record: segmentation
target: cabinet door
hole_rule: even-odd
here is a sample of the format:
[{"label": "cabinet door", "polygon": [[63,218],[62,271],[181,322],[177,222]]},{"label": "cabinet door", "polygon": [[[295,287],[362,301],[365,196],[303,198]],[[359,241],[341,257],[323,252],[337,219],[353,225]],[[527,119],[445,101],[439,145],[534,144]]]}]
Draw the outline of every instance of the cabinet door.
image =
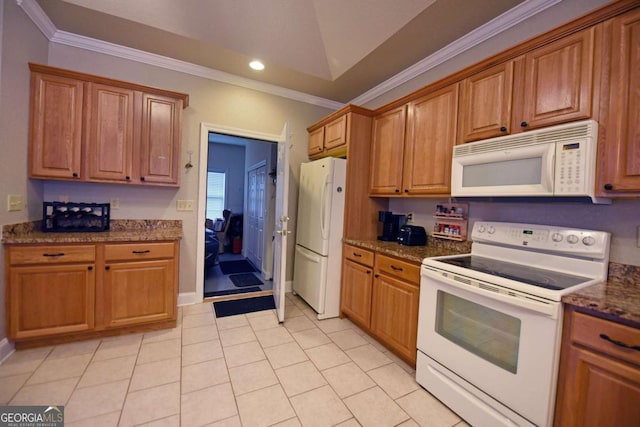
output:
[{"label": "cabinet door", "polygon": [[510,133],[510,126],[512,110],[513,72],[514,64],[512,60],[486,70],[464,80],[461,85],[461,89],[459,113],[459,142],[464,143],[503,135]]},{"label": "cabinet door", "polygon": [[181,136],[181,128],[182,100],[145,93],[142,97],[142,115],[140,125],[140,182],[162,184],[172,186],[177,186],[179,182],[179,171]]},{"label": "cabinet door", "polygon": [[521,115],[514,115],[513,128],[536,128],[569,121],[590,118],[592,110],[592,99],[594,68],[594,46],[595,28],[590,28],[559,40],[525,55],[524,66],[524,92]]},{"label": "cabinet door", "polygon": [[347,144],[347,134],[348,114],[346,114],[334,120],[325,126],[324,145],[324,149],[327,150],[333,149]]},{"label": "cabinet door", "polygon": [[370,194],[375,195],[399,195],[402,187],[402,170],[405,134],[406,108],[402,106],[373,118],[373,130],[371,154],[370,179]]},{"label": "cabinet door", "polygon": [[324,149],[324,134],[325,128],[324,126],[309,133],[308,157],[312,158],[322,153]]},{"label": "cabinet door", "polygon": [[610,104],[606,138],[598,143],[604,143],[604,153],[603,172],[598,190],[602,195],[611,196],[617,193],[640,192],[640,72],[640,49],[640,8],[612,20],[612,28],[613,32],[611,55],[612,65],[611,69]]},{"label": "cabinet door", "polygon": [[371,328],[373,333],[404,359],[412,364],[416,363],[416,350],[419,297],[419,287],[387,276],[383,274],[376,274],[374,279],[371,320]]},{"label": "cabinet door", "polygon": [[9,334],[11,339],[23,339],[49,336],[90,330],[94,328],[95,273],[93,265],[75,265],[62,265],[15,267],[10,268],[9,279],[8,306]]},{"label": "cabinet door", "polygon": [[37,178],[70,179],[79,178],[80,174],[84,85],[82,81],[59,76],[37,73],[32,73],[31,88],[30,171],[30,177]]},{"label": "cabinet door", "polygon": [[567,363],[565,367],[568,371],[564,380],[564,393],[559,396],[556,411],[555,425],[565,427],[577,426],[586,427],[615,426],[628,426],[637,425],[640,418],[640,368],[630,365],[570,344]]},{"label": "cabinet door", "polygon": [[341,311],[349,317],[349,318],[363,327],[369,328],[370,322],[372,291],[372,268],[344,259],[343,264],[341,298]]},{"label": "cabinet door", "polygon": [[105,327],[127,326],[154,321],[169,320],[175,318],[175,298],[174,273],[175,265],[173,260],[147,261],[110,263],[105,266],[103,289],[104,295],[104,319]]},{"label": "cabinet door", "polygon": [[456,141],[458,101],[458,83],[411,102],[408,111],[407,139],[405,144],[403,185],[405,193],[410,195],[449,194],[450,190],[452,151]]},{"label": "cabinet door", "polygon": [[108,181],[122,181],[126,182],[132,180],[132,170],[134,111],[134,91],[126,89],[93,83],[88,83],[87,117],[87,134],[85,138],[85,164],[88,170],[86,176],[89,180]]}]

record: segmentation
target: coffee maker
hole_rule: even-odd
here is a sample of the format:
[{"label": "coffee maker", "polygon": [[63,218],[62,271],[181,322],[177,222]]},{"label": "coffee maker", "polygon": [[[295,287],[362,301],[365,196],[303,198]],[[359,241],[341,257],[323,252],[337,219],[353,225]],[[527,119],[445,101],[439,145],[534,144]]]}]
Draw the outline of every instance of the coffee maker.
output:
[{"label": "coffee maker", "polygon": [[396,241],[400,227],[405,224],[406,220],[406,215],[402,215],[394,214],[389,211],[379,211],[379,220],[382,224],[382,234],[378,236],[378,240],[385,241]]}]

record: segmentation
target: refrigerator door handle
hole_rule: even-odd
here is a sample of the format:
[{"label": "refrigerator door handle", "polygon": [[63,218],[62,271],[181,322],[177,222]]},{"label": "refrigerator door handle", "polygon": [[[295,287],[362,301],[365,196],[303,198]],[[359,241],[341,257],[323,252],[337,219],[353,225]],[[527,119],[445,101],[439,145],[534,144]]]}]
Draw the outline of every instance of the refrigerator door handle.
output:
[{"label": "refrigerator door handle", "polygon": [[327,198],[328,194],[327,188],[329,187],[330,183],[329,175],[326,175],[324,184],[322,192],[321,213],[321,234],[323,239],[328,239],[328,231],[326,226],[328,202]]},{"label": "refrigerator door handle", "polygon": [[297,253],[306,258],[310,261],[315,263],[319,263],[321,260],[320,256],[314,254],[310,254],[307,250],[304,250],[298,246],[296,248]]}]

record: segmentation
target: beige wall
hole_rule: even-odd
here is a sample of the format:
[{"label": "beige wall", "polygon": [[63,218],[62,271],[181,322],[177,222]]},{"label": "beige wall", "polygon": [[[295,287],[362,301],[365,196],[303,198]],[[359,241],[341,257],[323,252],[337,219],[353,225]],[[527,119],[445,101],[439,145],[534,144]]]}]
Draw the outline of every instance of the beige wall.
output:
[{"label": "beige wall", "polygon": [[[0,225],[22,222],[41,218],[42,184],[37,182],[32,182],[27,179],[27,156],[29,92],[30,79],[27,66],[28,62],[46,62],[48,43],[46,39],[34,26],[31,21],[12,0],[0,0],[1,18],[1,31],[0,108]],[[6,337],[5,306],[5,277],[4,262],[0,262],[0,360],[2,360],[2,340]],[[5,205],[8,194],[22,195],[26,203],[26,208],[18,212],[7,212]],[[4,260],[4,248],[0,247],[0,260]]]}]

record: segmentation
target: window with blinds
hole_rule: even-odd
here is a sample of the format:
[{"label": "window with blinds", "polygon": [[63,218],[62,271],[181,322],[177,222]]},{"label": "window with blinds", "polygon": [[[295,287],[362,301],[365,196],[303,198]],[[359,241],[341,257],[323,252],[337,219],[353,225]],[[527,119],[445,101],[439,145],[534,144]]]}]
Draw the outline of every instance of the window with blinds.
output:
[{"label": "window with blinds", "polygon": [[207,174],[207,186],[206,209],[206,218],[214,220],[218,218],[223,218],[223,211],[225,207],[226,180],[226,176],[225,172],[215,172],[209,171]]}]

